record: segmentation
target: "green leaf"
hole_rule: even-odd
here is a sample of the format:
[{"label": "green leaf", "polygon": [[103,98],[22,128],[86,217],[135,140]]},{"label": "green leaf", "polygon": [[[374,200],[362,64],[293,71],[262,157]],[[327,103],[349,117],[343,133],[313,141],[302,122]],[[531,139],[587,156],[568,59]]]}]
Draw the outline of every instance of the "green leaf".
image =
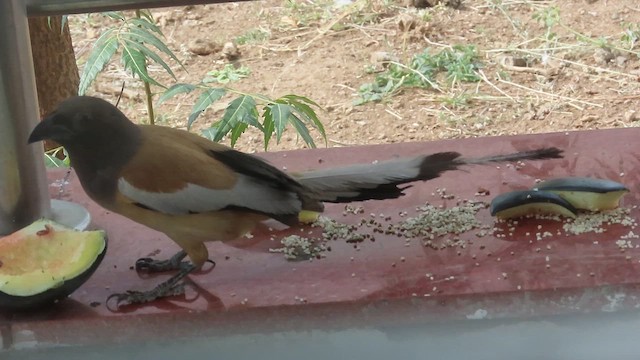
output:
[{"label": "green leaf", "polygon": [[218,131],[218,126],[219,122],[212,124],[210,128],[202,130],[201,132],[203,136],[209,140],[214,141],[215,141],[214,138],[218,135],[216,135]]},{"label": "green leaf", "polygon": [[103,15],[113,19],[121,21],[125,21],[125,17],[123,16],[121,12],[111,11],[110,12],[106,12],[102,13]]},{"label": "green leaf", "polygon": [[[57,147],[59,148],[52,149],[44,153],[45,167],[70,167],[70,159],[66,151],[63,147]],[[58,158],[59,152],[63,152],[63,159]]]},{"label": "green leaf", "polygon": [[258,120],[259,115],[257,109],[257,104],[256,106],[254,102],[254,107],[253,107],[251,112],[246,114],[239,120],[242,122],[252,126],[255,127],[261,131],[265,131],[262,125]]},{"label": "green leaf", "polygon": [[68,20],[68,15],[62,15],[61,20],[61,26],[60,33],[62,34],[64,31],[65,25],[67,24]]},{"label": "green leaf", "polygon": [[316,145],[307,128],[304,124],[298,117],[293,114],[292,114],[290,118],[292,125],[300,136],[301,136],[307,145],[312,148],[316,148]]},{"label": "green leaf", "polygon": [[131,27],[127,35],[132,39],[140,42],[141,43],[147,43],[154,46],[163,53],[170,57],[182,66],[181,62],[179,60],[175,54],[171,51],[163,41],[150,32],[141,28],[137,27]]},{"label": "green leaf", "polygon": [[325,141],[326,144],[327,140],[326,133],[324,126],[317,116],[316,112],[307,104],[310,104],[319,108],[321,107],[318,104],[307,98],[302,96],[292,95],[287,95],[282,97],[288,101],[289,101],[294,113],[299,115],[302,119],[302,120],[311,124],[318,130]]},{"label": "green leaf", "polygon": [[222,70],[212,70],[207,73],[208,77],[202,80],[204,83],[208,83],[215,82],[224,84],[228,83],[232,81],[237,81],[241,79],[249,76],[250,72],[249,68],[245,67],[236,68],[233,64],[226,64]]},{"label": "green leaf", "polygon": [[[63,34],[65,25],[67,21],[68,15],[62,15],[61,17],[60,34]],[[47,25],[49,29],[49,30],[53,30],[52,27],[52,18],[53,17],[49,16],[47,18]]]},{"label": "green leaf", "polygon": [[175,75],[169,65],[156,53],[151,49],[146,46],[142,43],[128,39],[126,41],[126,45],[133,48],[143,53],[146,57],[150,58],[163,67],[167,73],[175,79],[177,79]]},{"label": "green leaf", "polygon": [[293,94],[289,94],[282,97],[282,98],[287,99],[292,103],[294,102],[299,103],[304,103],[315,106],[315,107],[322,108],[317,103],[307,97]]},{"label": "green leaf", "polygon": [[189,93],[197,88],[197,86],[191,84],[185,83],[179,83],[172,86],[163,92],[160,96],[157,102],[158,105],[171,98],[179,94],[185,93]]},{"label": "green leaf", "polygon": [[231,147],[234,147],[238,139],[244,132],[247,128],[249,124],[242,122],[240,122],[232,129],[231,134],[231,144],[230,142]]},{"label": "green leaf", "polygon": [[119,45],[117,39],[114,35],[115,29],[111,28],[104,32],[96,41],[83,68],[83,72],[80,78],[78,93],[80,95],[84,95],[87,89],[96,78],[99,73],[103,70],[105,66],[111,59],[115,53]]},{"label": "green leaf", "polygon": [[139,12],[140,16],[145,19],[152,23],[155,22],[155,21],[152,14],[150,9],[140,9]]},{"label": "green leaf", "polygon": [[45,159],[45,166],[49,168],[54,168],[67,167],[64,163],[64,161],[52,155],[44,153],[44,157],[45,155],[44,161]]},{"label": "green leaf", "polygon": [[263,118],[263,124],[264,132],[263,130],[264,138],[264,147],[265,151],[266,151],[271,138],[274,131],[274,123],[273,118],[271,112],[271,108],[267,107],[266,106],[264,111]]},{"label": "green leaf", "polygon": [[273,121],[276,134],[276,137],[278,144],[280,141],[283,133],[289,120],[291,113],[291,108],[288,104],[275,103],[267,105],[268,109],[269,108]]},{"label": "green leaf", "polygon": [[146,56],[140,51],[131,46],[123,46],[122,53],[122,61],[126,70],[130,70],[134,76],[136,75],[142,80],[148,83],[162,87],[165,87],[149,76],[147,69]]},{"label": "green leaf", "polygon": [[226,94],[226,90],[223,88],[209,88],[204,90],[194,105],[191,113],[188,119],[188,129],[190,129],[193,123],[206,109],[210,105],[221,98]]},{"label": "green leaf", "polygon": [[132,25],[140,27],[147,30],[152,31],[160,35],[164,35],[163,34],[160,28],[155,24],[146,19],[136,18],[131,18],[133,19],[129,19],[129,21]]},{"label": "green leaf", "polygon": [[[214,139],[214,141],[219,141],[228,133],[238,126],[244,124],[248,125],[257,122],[257,113],[255,100],[252,96],[246,95],[242,95],[230,102],[218,126],[218,131],[217,135]],[[231,140],[233,144],[238,138],[233,138]]]}]

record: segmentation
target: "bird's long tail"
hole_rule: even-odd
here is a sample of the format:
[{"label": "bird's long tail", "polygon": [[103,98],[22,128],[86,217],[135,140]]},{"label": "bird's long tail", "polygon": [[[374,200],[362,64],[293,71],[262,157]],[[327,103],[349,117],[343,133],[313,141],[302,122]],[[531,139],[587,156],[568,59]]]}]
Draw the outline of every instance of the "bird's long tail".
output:
[{"label": "bird's long tail", "polygon": [[562,158],[562,150],[552,147],[516,153],[476,158],[463,158],[458,152],[444,152],[409,158],[402,158],[370,164],[363,164],[305,172],[298,175],[298,181],[317,195],[317,200],[324,202],[348,202],[361,200],[386,199],[396,198],[402,195],[403,191],[407,186],[401,185],[415,181],[424,181],[439,177],[444,171],[455,170],[464,165],[473,165],[500,162],[512,162],[524,160],[538,160],[558,158]]}]

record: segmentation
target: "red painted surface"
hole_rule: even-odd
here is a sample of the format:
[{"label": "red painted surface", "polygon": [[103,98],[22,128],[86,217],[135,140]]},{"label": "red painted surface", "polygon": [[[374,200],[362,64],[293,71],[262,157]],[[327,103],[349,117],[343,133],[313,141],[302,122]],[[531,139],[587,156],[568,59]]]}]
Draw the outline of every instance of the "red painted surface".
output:
[{"label": "red painted surface", "polygon": [[[461,237],[471,242],[464,248],[450,248],[438,251],[423,246],[419,239],[413,239],[407,247],[403,238],[376,234],[376,242],[362,242],[357,249],[343,241],[333,241],[325,259],[292,263],[267,249],[280,246],[276,240],[290,233],[307,233],[311,228],[305,227],[268,233],[267,228],[255,230],[253,239],[242,239],[231,244],[209,243],[210,255],[218,264],[212,271],[189,276],[195,285],[183,296],[110,311],[104,304],[108,295],[130,289],[147,290],[171,275],[142,276],[130,269],[137,258],[153,255],[159,258],[170,257],[178,248],[164,236],[102,209],[86,197],[73,173],[69,177],[69,183],[60,187],[65,171],[49,171],[52,196],[73,201],[87,207],[92,215],[94,227],[106,229],[110,239],[107,256],[93,277],[67,300],[47,310],[27,313],[0,314],[0,329],[6,349],[32,339],[41,344],[74,344],[111,343],[168,336],[204,336],[218,333],[281,330],[302,327],[337,327],[375,325],[408,325],[426,321],[460,319],[486,314],[487,318],[498,318],[631,309],[640,306],[640,249],[620,250],[614,242],[631,230],[618,225],[609,226],[604,234],[589,233],[578,236],[554,236],[535,241],[538,224],[555,234],[558,225],[548,221],[522,220],[513,235],[506,238],[477,237],[472,230]],[[263,154],[273,163],[293,171],[386,159],[440,151],[458,151],[471,157],[551,146],[565,148],[565,160],[527,161],[522,169],[506,166],[477,166],[444,174],[441,178],[413,185],[399,200],[365,202],[365,214],[342,216],[344,205],[328,205],[325,215],[339,221],[355,223],[372,212],[399,219],[398,212],[415,213],[415,208],[427,202],[436,205],[455,206],[455,200],[443,200],[432,192],[437,188],[446,188],[448,193],[460,198],[488,201],[499,193],[533,186],[535,179],[564,176],[594,176],[623,182],[632,191],[623,198],[623,206],[630,207],[640,203],[638,129],[612,130],[535,135],[313,150]],[[483,223],[493,225],[494,221],[486,208],[476,216]],[[489,189],[491,196],[475,197],[479,188]],[[638,209],[633,209],[632,216],[638,219]]]}]

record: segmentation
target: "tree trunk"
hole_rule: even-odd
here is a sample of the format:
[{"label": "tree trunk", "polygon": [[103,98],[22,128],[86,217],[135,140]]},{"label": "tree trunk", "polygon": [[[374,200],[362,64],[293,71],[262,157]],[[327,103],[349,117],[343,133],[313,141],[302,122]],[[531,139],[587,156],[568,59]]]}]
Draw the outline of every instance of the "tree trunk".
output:
[{"label": "tree trunk", "polygon": [[[41,117],[53,111],[58,103],[67,98],[77,94],[79,82],[79,75],[68,25],[66,21],[63,28],[61,16],[52,16],[50,17],[43,17],[29,18],[29,27],[36,81],[38,99]],[[45,148],[50,149],[58,146],[49,142],[45,142]]]}]

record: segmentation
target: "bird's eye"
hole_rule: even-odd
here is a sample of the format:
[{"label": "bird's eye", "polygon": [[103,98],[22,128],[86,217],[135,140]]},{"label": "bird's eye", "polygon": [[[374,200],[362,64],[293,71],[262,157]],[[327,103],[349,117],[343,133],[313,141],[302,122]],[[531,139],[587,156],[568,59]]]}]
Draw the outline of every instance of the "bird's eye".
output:
[{"label": "bird's eye", "polygon": [[77,115],[73,117],[72,124],[72,128],[76,130],[76,131],[81,130],[87,128],[89,122],[89,118],[90,117],[85,114],[77,114]]},{"label": "bird's eye", "polygon": [[62,116],[60,114],[52,113],[47,117],[51,123],[57,125],[61,124],[62,120]]}]

